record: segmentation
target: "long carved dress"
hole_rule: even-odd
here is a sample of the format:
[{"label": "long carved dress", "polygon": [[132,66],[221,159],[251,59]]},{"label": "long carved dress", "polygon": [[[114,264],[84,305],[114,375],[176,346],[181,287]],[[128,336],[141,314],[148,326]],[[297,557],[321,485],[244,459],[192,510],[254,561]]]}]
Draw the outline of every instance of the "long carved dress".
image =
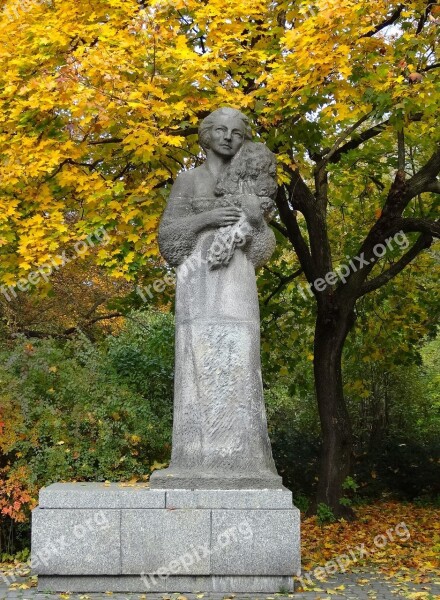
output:
[{"label": "long carved dress", "polygon": [[175,183],[160,225],[159,242],[161,253],[170,265],[177,266],[176,309],[176,333],[173,443],[170,468],[152,473],[151,487],[172,488],[266,488],[283,487],[275,468],[268,436],[263,394],[260,360],[260,320],[255,273],[255,267],[265,263],[274,251],[275,240],[273,233],[264,220],[251,239],[243,248],[236,248],[229,265],[211,270],[205,258],[216,232],[212,227],[196,232],[193,215],[222,206],[222,200],[214,196],[215,180],[206,164],[181,174]]}]

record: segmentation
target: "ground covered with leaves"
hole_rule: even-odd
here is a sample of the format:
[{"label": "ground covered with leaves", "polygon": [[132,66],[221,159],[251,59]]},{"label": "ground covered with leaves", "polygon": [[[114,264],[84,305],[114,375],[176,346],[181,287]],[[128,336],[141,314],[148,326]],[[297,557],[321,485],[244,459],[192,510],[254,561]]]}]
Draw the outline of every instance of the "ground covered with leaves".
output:
[{"label": "ground covered with leaves", "polygon": [[356,508],[357,520],[353,522],[339,521],[323,525],[316,516],[305,519],[302,524],[302,564],[303,572],[300,581],[301,588],[305,591],[325,592],[330,595],[344,591],[342,585],[334,589],[326,588],[325,583],[338,573],[359,573],[358,585],[368,585],[369,579],[362,577],[362,573],[369,572],[378,577],[395,582],[397,591],[400,584],[412,583],[420,585],[425,589],[406,596],[412,598],[440,597],[431,595],[431,586],[440,586],[440,510],[432,507],[421,507],[409,503],[381,502]]}]

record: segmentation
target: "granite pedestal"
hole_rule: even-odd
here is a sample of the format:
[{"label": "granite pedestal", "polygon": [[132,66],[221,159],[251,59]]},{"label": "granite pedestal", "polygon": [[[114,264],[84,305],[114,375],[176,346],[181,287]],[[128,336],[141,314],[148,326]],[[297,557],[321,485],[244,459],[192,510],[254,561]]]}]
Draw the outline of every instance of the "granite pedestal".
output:
[{"label": "granite pedestal", "polygon": [[41,490],[39,506],[32,513],[32,568],[39,577],[39,590],[55,592],[206,592],[244,592],[275,593],[281,588],[293,590],[293,576],[300,575],[300,533],[299,510],[293,506],[291,493],[287,489],[220,490],[151,489],[144,485],[66,483],[52,485]]}]

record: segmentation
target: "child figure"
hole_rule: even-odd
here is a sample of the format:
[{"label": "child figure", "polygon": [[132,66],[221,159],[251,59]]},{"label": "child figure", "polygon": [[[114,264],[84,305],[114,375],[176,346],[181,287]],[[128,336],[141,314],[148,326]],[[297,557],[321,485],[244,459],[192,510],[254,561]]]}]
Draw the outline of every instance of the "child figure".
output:
[{"label": "child figure", "polygon": [[[222,197],[222,206],[233,205],[243,209],[243,204],[251,197],[258,197],[262,217],[269,222],[274,206],[273,198],[277,191],[276,176],[276,161],[274,155],[263,143],[246,141],[240,150],[233,158],[230,164],[218,181],[215,190],[216,195]],[[254,227],[244,213],[236,224],[218,229],[206,256],[210,270],[229,265],[234,254],[235,248],[244,246],[253,236]]]}]

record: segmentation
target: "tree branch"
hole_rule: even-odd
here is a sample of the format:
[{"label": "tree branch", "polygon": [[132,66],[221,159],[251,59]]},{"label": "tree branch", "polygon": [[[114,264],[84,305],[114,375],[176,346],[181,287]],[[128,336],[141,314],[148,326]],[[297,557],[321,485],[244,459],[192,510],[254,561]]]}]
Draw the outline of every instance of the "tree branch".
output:
[{"label": "tree branch", "polygon": [[437,180],[437,179],[427,184],[427,185],[423,191],[426,192],[428,192],[440,194],[440,180]]},{"label": "tree branch", "polygon": [[[399,205],[400,203],[405,207],[412,198],[426,191],[437,191],[437,185],[436,178],[440,172],[440,145],[439,145],[428,161],[413,177],[406,182]],[[391,188],[388,200],[393,201],[393,191]]]},{"label": "tree branch", "polygon": [[82,162],[78,162],[70,158],[67,158],[61,162],[58,166],[51,174],[46,177],[45,181],[48,181],[52,179],[61,171],[63,167],[67,164],[86,167],[90,169],[90,170],[94,170],[97,166],[99,164],[105,160],[103,158],[95,160],[93,163]]},{"label": "tree branch", "polygon": [[431,12],[432,6],[436,4],[436,2],[432,2],[432,0],[428,0],[427,5],[422,15],[419,20],[416,32],[416,35],[420,34],[427,20],[429,15]]},{"label": "tree branch", "polygon": [[391,25],[398,20],[404,8],[402,3],[392,14],[391,16],[380,24],[375,26],[373,30],[360,37],[371,37],[385,28]]},{"label": "tree branch", "polygon": [[276,221],[273,218],[269,223],[269,224],[282,234],[284,237],[288,239],[289,238],[287,230],[280,224]]},{"label": "tree branch", "polygon": [[353,150],[357,148],[363,143],[375,137],[381,133],[388,127],[389,121],[387,120],[383,122],[375,125],[371,128],[359,134],[354,138],[346,143],[337,150],[334,153],[329,162],[333,164],[339,162],[343,154],[347,153],[348,151]]},{"label": "tree branch", "polygon": [[118,138],[114,137],[116,138],[109,138],[97,140],[92,140],[88,142],[88,145],[95,145],[108,144],[112,144],[121,143],[123,140],[123,138]]},{"label": "tree branch", "polygon": [[295,212],[291,209],[287,200],[284,188],[279,186],[276,201],[280,216],[286,228],[287,236],[297,254],[305,274],[309,282],[313,281],[315,278],[315,271],[309,248],[302,234],[297,221]]},{"label": "tree branch", "polygon": [[79,331],[83,328],[103,320],[111,319],[123,316],[122,313],[116,312],[103,315],[99,315],[89,320],[81,325],[74,326],[64,330],[62,333],[52,332],[32,331],[34,330],[24,329],[20,330],[17,334],[14,334],[14,336],[22,334],[29,338],[45,339],[48,338],[58,338],[63,339]]},{"label": "tree branch", "polygon": [[293,208],[300,210],[305,213],[306,219],[308,213],[314,209],[315,198],[312,192],[300,174],[298,168],[295,169],[289,169],[288,172],[291,178],[290,186],[288,186],[289,196],[288,201]]},{"label": "tree branch", "polygon": [[376,177],[372,175],[369,175],[369,177],[373,182],[379,190],[381,192],[385,189],[385,185]]},{"label": "tree branch", "polygon": [[267,305],[273,297],[279,293],[283,288],[286,285],[292,281],[303,273],[303,269],[299,267],[299,269],[295,271],[295,272],[288,276],[280,278],[280,282],[274,291],[264,300],[264,304]]},{"label": "tree branch", "polygon": [[358,294],[358,298],[381,287],[387,283],[403,270],[417,255],[432,244],[432,236],[424,232],[417,240],[413,246],[395,263],[387,270],[380,275],[364,283]]},{"label": "tree branch", "polygon": [[327,165],[331,160],[332,157],[336,154],[339,149],[340,144],[349,136],[363,123],[370,117],[372,111],[371,111],[360,118],[358,121],[348,128],[338,137],[333,146],[328,153],[326,153],[322,160],[318,164],[316,168],[320,169]]},{"label": "tree branch", "polygon": [[395,220],[393,228],[393,231],[398,232],[398,231],[409,232],[419,232],[428,234],[433,237],[440,238],[440,219],[433,221],[429,221],[428,219],[418,218],[413,218],[409,217]]},{"label": "tree branch", "polygon": [[[332,271],[331,249],[329,243],[326,220],[326,211],[328,178],[325,168],[315,174],[316,194],[314,194],[301,176],[299,169],[289,170],[291,181],[289,187],[289,200],[286,205],[293,217],[292,228],[296,228],[295,236],[298,244],[302,238],[308,253],[309,262],[305,253],[299,254],[300,249],[294,245],[308,281],[314,281],[319,275]],[[307,225],[309,240],[309,244],[305,243],[298,225],[296,217],[290,209],[289,204],[293,209],[301,211],[305,218]],[[288,225],[279,207],[281,218],[289,231]]]},{"label": "tree branch", "polygon": [[406,160],[405,159],[405,138],[403,126],[397,130],[398,152],[398,170],[404,173],[405,171]]},{"label": "tree branch", "polygon": [[63,335],[70,335],[83,328],[94,324],[100,321],[105,320],[111,319],[123,316],[121,312],[114,312],[109,314],[99,315],[94,317],[81,325],[75,326],[67,329],[63,331]]},{"label": "tree branch", "polygon": [[425,67],[424,68],[419,70],[419,72],[427,72],[434,69],[439,68],[440,68],[440,62],[436,63],[434,63]]},{"label": "tree branch", "polygon": [[402,218],[402,214],[411,199],[424,192],[438,189],[436,177],[440,171],[440,144],[425,165],[406,182],[402,176],[402,171],[397,171],[396,177],[389,192],[381,215],[371,228],[356,255],[363,257],[368,261],[367,266],[350,273],[345,284],[337,289],[342,299],[359,296],[367,278],[374,265],[371,260],[374,256],[374,248],[376,244],[384,243],[390,235],[394,234],[401,230],[405,232],[414,231],[421,231],[423,236],[439,237],[439,221],[431,222],[425,219]]}]

